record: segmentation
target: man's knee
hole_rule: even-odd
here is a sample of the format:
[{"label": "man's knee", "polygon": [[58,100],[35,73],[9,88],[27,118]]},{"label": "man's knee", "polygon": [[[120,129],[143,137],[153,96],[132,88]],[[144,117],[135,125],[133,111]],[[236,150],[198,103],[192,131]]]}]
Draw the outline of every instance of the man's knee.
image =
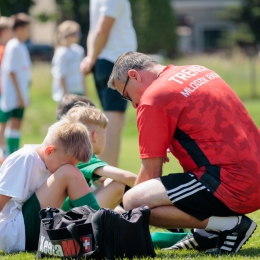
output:
[{"label": "man's knee", "polygon": [[172,203],[168,197],[165,189],[162,183],[159,178],[155,179],[152,179],[137,185],[131,189],[127,192],[126,193],[123,198],[123,203],[125,207],[126,211],[140,206],[147,206],[151,208],[153,208],[165,205],[172,205]]}]

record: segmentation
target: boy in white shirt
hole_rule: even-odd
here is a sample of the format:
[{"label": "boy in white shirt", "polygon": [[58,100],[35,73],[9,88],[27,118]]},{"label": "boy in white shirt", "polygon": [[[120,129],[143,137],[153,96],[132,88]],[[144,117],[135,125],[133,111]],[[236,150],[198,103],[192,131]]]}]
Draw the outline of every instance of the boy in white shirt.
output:
[{"label": "boy in white shirt", "polygon": [[42,144],[35,146],[28,145],[10,155],[4,162],[1,168],[0,175],[0,249],[6,252],[17,252],[27,250],[37,250],[40,228],[40,224],[39,211],[49,206],[59,208],[61,207],[66,197],[69,196],[72,206],[77,207],[77,206],[88,205],[97,210],[99,206],[93,194],[79,169],[75,167],[79,162],[88,162],[92,155],[92,147],[89,138],[89,134],[87,129],[83,124],[68,116],[66,116],[51,126]]},{"label": "boy in white shirt", "polygon": [[56,33],[56,46],[54,55],[52,61],[52,67],[51,72],[53,77],[52,88],[52,97],[54,101],[59,102],[62,98],[64,94],[69,94],[86,95],[86,88],[84,79],[83,75],[80,71],[80,64],[84,56],[84,50],[78,43],[81,36],[80,25],[73,21],[68,20],[61,23],[58,27]]},{"label": "boy in white shirt", "polygon": [[1,66],[2,95],[1,100],[1,108],[7,121],[7,125],[5,131],[5,136],[9,154],[19,149],[21,121],[22,122],[25,107],[29,106],[29,88],[31,77],[31,62],[28,50],[24,43],[30,36],[30,17],[23,13],[19,13],[14,16],[13,21],[13,29],[15,37],[8,41],[5,50]]}]

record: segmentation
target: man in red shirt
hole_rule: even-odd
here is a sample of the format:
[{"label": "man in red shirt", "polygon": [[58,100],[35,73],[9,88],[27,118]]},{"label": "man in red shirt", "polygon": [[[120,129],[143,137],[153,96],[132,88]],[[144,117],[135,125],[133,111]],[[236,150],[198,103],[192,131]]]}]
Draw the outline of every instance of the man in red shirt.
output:
[{"label": "man in red shirt", "polygon": [[[170,249],[193,248],[200,250],[215,248],[207,251],[213,253],[224,253],[237,252],[246,242],[253,233],[256,227],[256,223],[244,214],[260,209],[260,132],[240,100],[228,85],[220,77],[217,73],[205,67],[197,65],[181,66],[163,66],[144,54],[133,52],[129,52],[120,56],[115,64],[108,83],[109,87],[115,89],[137,109],[137,124],[139,132],[139,146],[142,163],[135,187],[128,192],[123,199],[126,210],[147,204],[151,209],[150,225],[166,228],[193,228],[192,234],[179,243],[173,245]],[[162,167],[164,162],[168,160],[166,156],[167,148],[177,158],[184,169],[184,173],[179,173],[162,176]]]}]

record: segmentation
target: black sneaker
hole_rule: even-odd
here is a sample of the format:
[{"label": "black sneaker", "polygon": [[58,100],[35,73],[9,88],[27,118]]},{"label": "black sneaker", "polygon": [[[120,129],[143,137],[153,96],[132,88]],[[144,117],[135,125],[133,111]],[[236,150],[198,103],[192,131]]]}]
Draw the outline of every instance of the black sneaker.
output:
[{"label": "black sneaker", "polygon": [[206,249],[205,253],[214,254],[224,254],[235,253],[239,251],[240,249],[247,241],[251,236],[255,230],[257,226],[257,225],[254,221],[247,217],[248,216],[243,215],[238,217],[239,218],[239,222],[238,223],[233,229],[224,231],[219,233],[217,246],[215,249],[207,250]]},{"label": "black sneaker", "polygon": [[191,229],[191,234],[188,235],[178,242],[172,246],[171,247],[162,249],[163,250],[167,250],[186,249],[193,249],[201,251],[201,250],[205,250],[209,249],[216,248],[217,245],[218,235],[214,234],[211,234],[213,235],[209,237],[205,237],[200,235],[192,230]]}]

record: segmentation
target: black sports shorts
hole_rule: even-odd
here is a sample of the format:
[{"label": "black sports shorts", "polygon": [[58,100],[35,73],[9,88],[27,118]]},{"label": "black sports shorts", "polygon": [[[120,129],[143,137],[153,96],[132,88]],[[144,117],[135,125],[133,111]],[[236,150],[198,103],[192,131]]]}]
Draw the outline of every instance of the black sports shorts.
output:
[{"label": "black sports shorts", "polygon": [[114,63],[104,59],[98,59],[93,69],[94,78],[95,84],[97,91],[102,107],[104,111],[125,112],[127,107],[127,102],[129,101],[124,100],[118,92],[118,91],[112,89],[108,87],[107,83],[108,81],[114,65]]},{"label": "black sports shorts", "polygon": [[186,213],[197,218],[202,221],[212,216],[231,216],[242,215],[235,212],[228,208],[225,204],[212,194],[212,192],[200,182],[198,181],[196,177],[193,173],[186,172],[182,173],[170,174],[166,176],[163,176],[160,178],[167,192],[168,197],[177,208]]}]

